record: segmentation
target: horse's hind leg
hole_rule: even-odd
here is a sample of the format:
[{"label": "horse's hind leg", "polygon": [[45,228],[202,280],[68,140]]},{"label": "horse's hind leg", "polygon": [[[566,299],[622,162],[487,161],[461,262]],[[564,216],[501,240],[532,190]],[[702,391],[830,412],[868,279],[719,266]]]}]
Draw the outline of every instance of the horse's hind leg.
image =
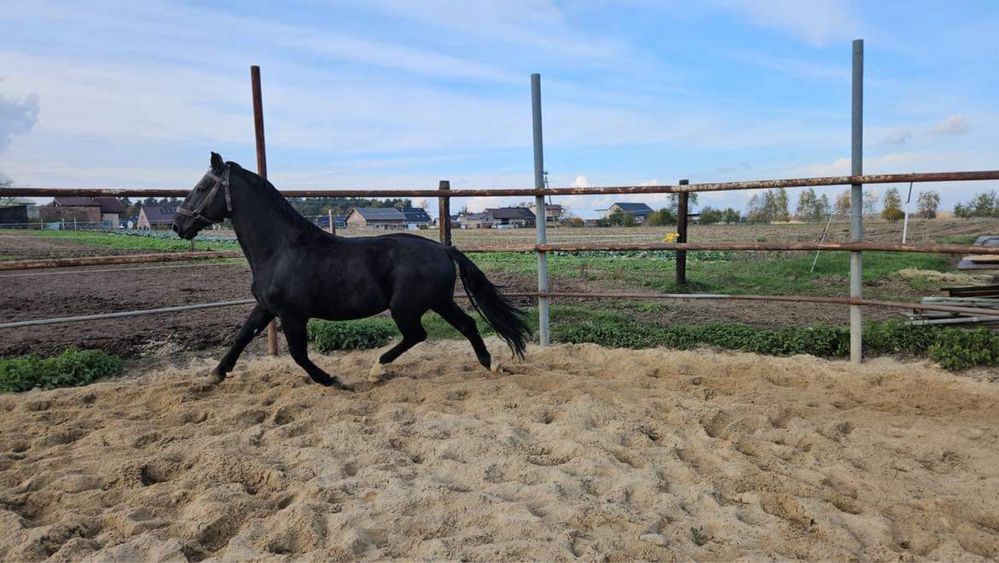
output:
[{"label": "horse's hind leg", "polygon": [[474,319],[463,311],[459,305],[452,300],[432,309],[470,341],[479,363],[492,371],[496,371],[500,368],[498,362],[494,362],[479,333]]},{"label": "horse's hind leg", "polygon": [[369,374],[369,381],[378,381],[384,373],[384,365],[392,362],[402,354],[417,344],[426,340],[427,334],[421,323],[422,312],[405,309],[395,309],[390,312],[403,337],[402,341],[384,353],[373,366]]},{"label": "horse's hind leg", "polygon": [[273,319],[274,315],[267,311],[257,304],[244,323],[230,349],[211,373],[217,382],[221,382],[229,371],[231,371],[240,355],[245,348],[260,331]]},{"label": "horse's hind leg", "polygon": [[291,356],[298,365],[302,367],[315,382],[325,386],[332,386],[344,390],[352,390],[349,386],[343,384],[335,377],[329,375],[311,361],[308,357],[307,346],[308,342],[307,329],[307,319],[294,317],[281,317],[282,325]]}]

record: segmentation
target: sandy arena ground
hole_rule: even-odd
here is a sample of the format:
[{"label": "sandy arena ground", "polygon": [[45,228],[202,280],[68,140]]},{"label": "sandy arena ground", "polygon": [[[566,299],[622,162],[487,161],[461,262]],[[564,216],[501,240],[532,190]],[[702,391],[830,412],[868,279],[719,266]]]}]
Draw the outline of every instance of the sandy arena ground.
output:
[{"label": "sandy arena ground", "polygon": [[525,362],[507,362],[506,374],[491,375],[477,366],[466,343],[438,342],[418,346],[392,366],[389,381],[372,388],[363,379],[377,351],[317,357],[317,363],[362,388],[354,394],[311,386],[287,357],[249,359],[219,388],[206,388],[193,378],[210,366],[207,359],[83,388],[0,396],[0,560],[235,560],[428,558],[481,560],[514,559],[716,560],[745,559],[975,560],[999,558],[999,388],[985,380],[949,374],[926,364],[876,360],[859,368],[809,357],[783,359],[736,353],[608,350],[592,344],[531,349]]}]

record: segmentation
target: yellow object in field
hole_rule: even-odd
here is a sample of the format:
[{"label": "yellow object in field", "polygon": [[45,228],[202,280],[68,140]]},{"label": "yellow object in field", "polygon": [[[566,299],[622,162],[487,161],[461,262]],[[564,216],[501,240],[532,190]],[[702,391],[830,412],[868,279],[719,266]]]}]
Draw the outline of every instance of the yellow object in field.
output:
[{"label": "yellow object in field", "polygon": [[663,238],[663,242],[673,243],[677,241],[679,237],[679,234],[674,232],[675,233],[666,233]]}]

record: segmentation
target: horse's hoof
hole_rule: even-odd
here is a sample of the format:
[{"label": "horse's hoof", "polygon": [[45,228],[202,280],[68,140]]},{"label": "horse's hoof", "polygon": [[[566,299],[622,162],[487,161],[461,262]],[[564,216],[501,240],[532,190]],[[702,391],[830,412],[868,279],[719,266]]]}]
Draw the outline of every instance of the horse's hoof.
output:
[{"label": "horse's hoof", "polygon": [[499,373],[501,369],[501,365],[499,361],[495,359],[493,359],[490,364],[489,369],[492,373]]},{"label": "horse's hoof", "polygon": [[368,381],[374,383],[378,383],[385,374],[384,364],[377,362],[372,366],[369,372]]},{"label": "horse's hoof", "polygon": [[225,374],[213,369],[205,379],[205,383],[212,386],[217,385],[223,382],[226,376]]}]

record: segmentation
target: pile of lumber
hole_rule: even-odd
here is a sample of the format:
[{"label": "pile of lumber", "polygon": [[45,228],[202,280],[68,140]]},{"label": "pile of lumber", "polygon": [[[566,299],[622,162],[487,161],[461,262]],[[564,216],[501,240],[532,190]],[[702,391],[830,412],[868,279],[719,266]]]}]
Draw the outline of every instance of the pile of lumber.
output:
[{"label": "pile of lumber", "polygon": [[909,316],[909,325],[956,325],[974,327],[983,326],[999,332],[999,285],[983,285],[981,286],[953,287],[943,289],[949,294],[945,297],[925,297],[920,301],[925,304],[944,305],[951,305],[983,309],[995,309],[996,315],[974,315],[959,313],[920,310],[916,309]]},{"label": "pile of lumber", "polygon": [[[964,256],[958,265],[958,270],[999,270],[999,255],[972,254]],[[975,241],[974,246],[999,246],[999,235],[982,235]]]}]

